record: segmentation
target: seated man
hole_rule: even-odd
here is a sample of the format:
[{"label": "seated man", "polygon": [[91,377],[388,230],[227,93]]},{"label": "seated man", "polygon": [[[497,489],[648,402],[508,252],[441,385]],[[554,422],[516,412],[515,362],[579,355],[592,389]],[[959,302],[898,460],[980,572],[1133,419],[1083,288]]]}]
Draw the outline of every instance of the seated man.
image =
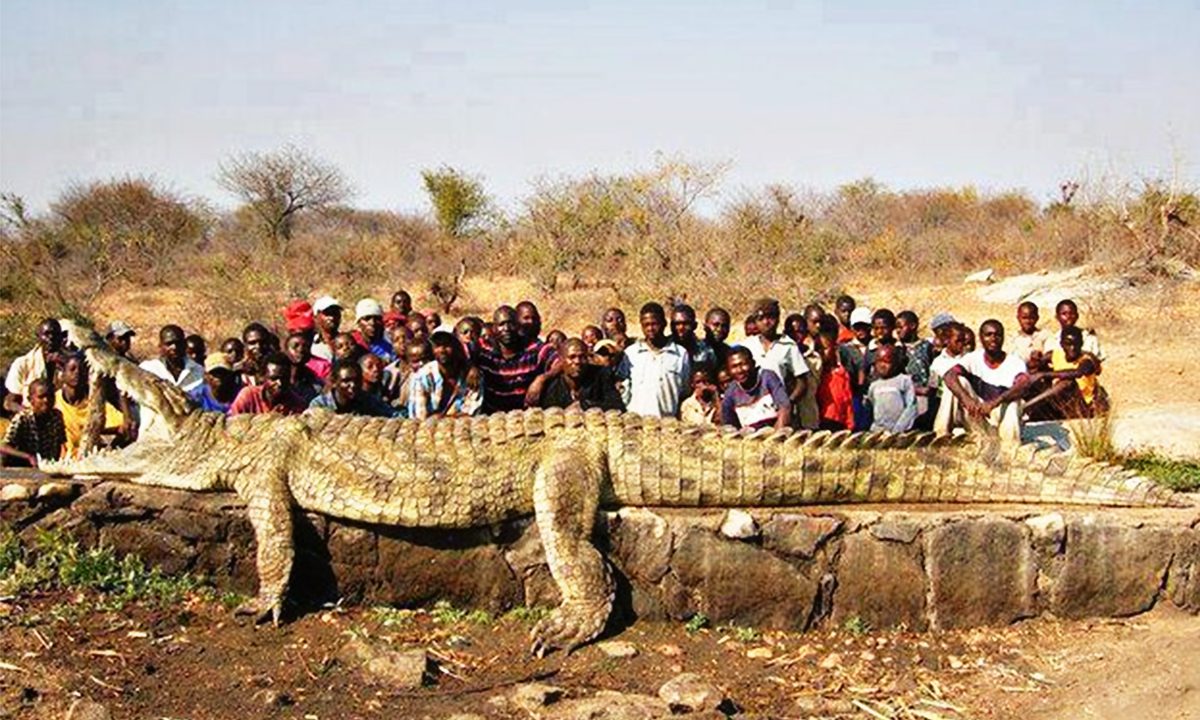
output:
[{"label": "seated man", "polygon": [[934,427],[935,433],[948,436],[953,428],[985,421],[998,428],[1001,441],[1020,443],[1021,400],[1028,390],[1031,379],[1027,373],[1025,364],[1017,356],[1008,354],[1003,349],[1004,329],[999,320],[989,319],[980,326],[979,337],[981,348],[964,356],[960,363],[948,369],[944,381],[949,394],[943,396]]},{"label": "seated man", "polygon": [[199,407],[202,411],[228,414],[231,406],[242,387],[239,383],[239,375],[223,353],[208,356],[205,363],[205,382],[190,392],[189,396]]},{"label": "seated man", "polygon": [[8,426],[0,444],[0,458],[5,466],[19,466],[38,467],[38,458],[56,460],[60,458],[66,443],[66,437],[63,415],[54,405],[53,385],[46,379],[35,379],[27,388],[29,406],[17,413]]},{"label": "seated man", "polygon": [[624,405],[617,390],[614,376],[609,369],[588,362],[589,355],[586,343],[580,339],[572,338],[563,344],[562,371],[547,380],[541,394],[539,403],[542,408],[561,407],[577,407],[583,410],[594,408],[605,410],[625,410]]},{"label": "seated man", "polygon": [[362,392],[362,369],[357,362],[336,362],[332,370],[329,390],[315,398],[309,405],[310,409],[330,410],[338,414],[351,414],[380,417],[393,417],[397,413],[394,409],[375,396]]},{"label": "seated man", "polygon": [[701,367],[693,370],[691,380],[692,394],[681,403],[681,421],[687,424],[705,426],[720,425],[721,397],[717,386],[716,375],[710,367]]},{"label": "seated man", "polygon": [[740,428],[754,428],[773,427],[780,430],[790,426],[792,404],[782,380],[771,370],[758,368],[753,354],[748,347],[738,345],[731,349],[727,362],[727,369],[732,379],[725,392],[722,402],[722,423]]},{"label": "seated man", "polygon": [[1032,418],[1049,420],[1094,417],[1108,412],[1107,396],[1097,379],[1101,369],[1099,361],[1092,355],[1083,351],[1084,338],[1083,333],[1077,326],[1063,327],[1058,347],[1050,353],[1050,372],[1040,374],[1051,383],[1047,389],[1026,403],[1026,409]]},{"label": "seated man", "polygon": [[286,355],[276,352],[267,356],[263,361],[263,371],[258,385],[243,387],[229,408],[229,415],[274,413],[288,415],[297,414],[308,408],[303,399],[291,386],[292,366]]}]

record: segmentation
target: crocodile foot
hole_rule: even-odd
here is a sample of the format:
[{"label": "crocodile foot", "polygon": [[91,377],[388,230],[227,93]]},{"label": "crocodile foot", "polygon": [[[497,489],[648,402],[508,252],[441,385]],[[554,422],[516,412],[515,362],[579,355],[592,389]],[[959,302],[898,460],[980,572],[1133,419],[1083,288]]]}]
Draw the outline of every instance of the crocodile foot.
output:
[{"label": "crocodile foot", "polygon": [[608,605],[593,607],[582,604],[565,604],[554,610],[534,627],[531,633],[533,639],[531,653],[537,657],[542,657],[555,649],[562,649],[568,653],[596,637],[603,629],[609,613]]},{"label": "crocodile foot", "polygon": [[235,617],[247,615],[253,617],[255,624],[261,624],[270,619],[277,628],[280,624],[282,616],[282,599],[259,596],[247,601],[234,610]]}]

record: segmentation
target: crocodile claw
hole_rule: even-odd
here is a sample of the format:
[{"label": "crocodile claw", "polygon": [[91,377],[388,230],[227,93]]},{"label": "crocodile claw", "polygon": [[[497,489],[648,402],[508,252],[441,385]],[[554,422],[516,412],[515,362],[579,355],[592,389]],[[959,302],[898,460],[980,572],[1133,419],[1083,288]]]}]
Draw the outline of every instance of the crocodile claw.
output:
[{"label": "crocodile claw", "polygon": [[270,619],[276,628],[280,625],[282,617],[282,600],[269,598],[257,597],[246,602],[235,609],[234,613],[237,617],[247,615],[254,618],[255,624],[261,624]]},{"label": "crocodile claw", "polygon": [[598,613],[590,612],[583,607],[558,607],[535,626],[531,633],[533,639],[531,654],[540,658],[556,649],[561,649],[568,653],[597,636],[603,628],[608,613],[596,617]]}]

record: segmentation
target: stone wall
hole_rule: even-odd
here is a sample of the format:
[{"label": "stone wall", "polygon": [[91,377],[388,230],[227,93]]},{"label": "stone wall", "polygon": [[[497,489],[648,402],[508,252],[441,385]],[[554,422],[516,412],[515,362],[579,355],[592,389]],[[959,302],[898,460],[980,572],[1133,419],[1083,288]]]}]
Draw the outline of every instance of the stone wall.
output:
[{"label": "stone wall", "polygon": [[[800,630],[858,618],[876,628],[934,629],[1003,624],[1043,614],[1072,618],[1134,615],[1164,601],[1200,613],[1200,509],[1164,510],[1071,509],[1001,506],[853,506],[736,511],[627,508],[602,514],[596,542],[619,570],[618,609],[623,616],[680,620],[700,611],[715,622]],[[298,561],[293,580],[293,595],[309,603],[343,599],[373,604],[422,605],[444,598],[457,605],[500,611],[522,604],[553,604],[559,597],[546,567],[536,527],[528,520],[459,532],[371,527],[308,513],[298,516]],[[201,494],[116,483],[75,483],[38,497],[36,478],[10,479],[0,495],[0,518],[24,534],[51,527],[64,528],[86,543],[102,543],[172,571],[209,575],[217,585],[249,594],[255,589],[254,538],[241,502],[230,493]]]}]

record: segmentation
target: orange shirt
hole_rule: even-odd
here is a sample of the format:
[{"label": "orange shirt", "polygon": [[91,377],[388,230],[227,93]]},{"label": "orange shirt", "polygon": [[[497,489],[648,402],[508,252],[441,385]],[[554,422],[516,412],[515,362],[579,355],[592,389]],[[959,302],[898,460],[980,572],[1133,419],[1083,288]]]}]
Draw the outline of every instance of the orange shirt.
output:
[{"label": "orange shirt", "polygon": [[822,420],[835,422],[850,430],[854,430],[854,421],[853,398],[849,373],[844,367],[839,364],[835,367],[826,369],[822,372],[817,391],[817,402]]}]

